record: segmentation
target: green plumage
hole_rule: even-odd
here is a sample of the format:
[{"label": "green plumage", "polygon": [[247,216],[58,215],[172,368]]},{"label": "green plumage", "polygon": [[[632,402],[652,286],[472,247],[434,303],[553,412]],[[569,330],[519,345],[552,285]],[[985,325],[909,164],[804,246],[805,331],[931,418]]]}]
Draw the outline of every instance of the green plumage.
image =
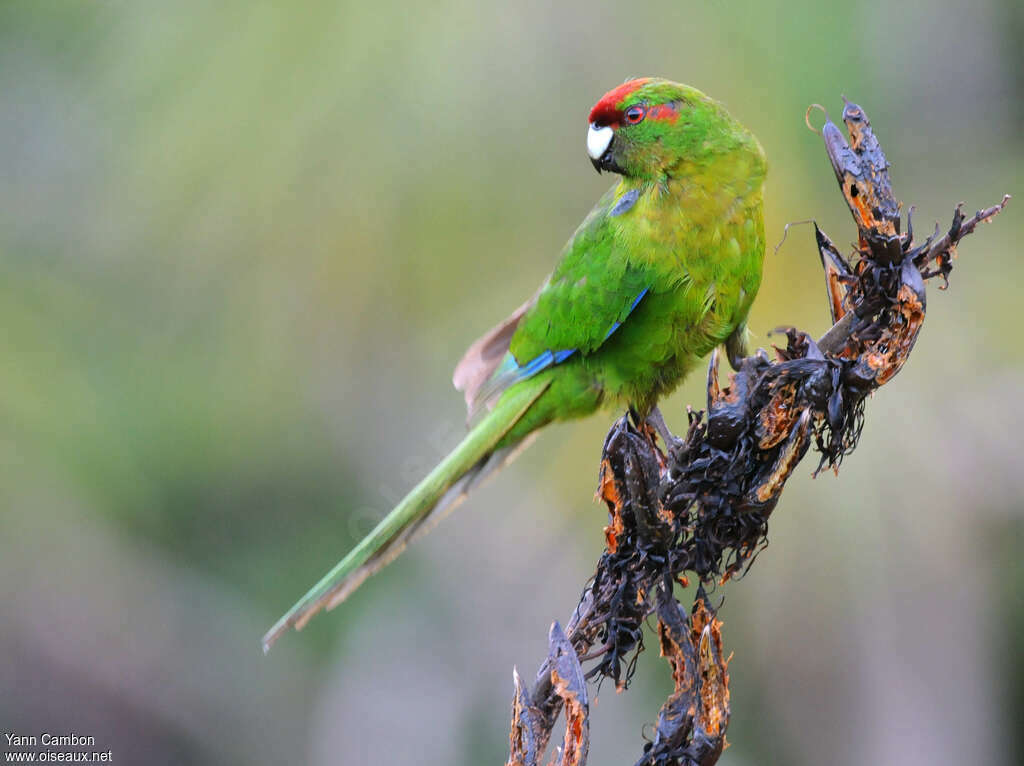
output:
[{"label": "green plumage", "polygon": [[[586,416],[603,406],[620,410],[630,405],[645,415],[713,348],[744,333],[747,315],[760,283],[764,248],[762,199],[765,159],[757,141],[718,104],[693,88],[661,80],[635,80],[608,93],[591,112],[592,131],[613,128],[607,151],[594,164],[622,174],[621,180],[603,196],[568,243],[555,270],[532,300],[470,348],[454,374],[457,387],[465,391],[470,410],[493,407],[453,452],[364,541],[297,604],[264,639],[266,647],[289,625],[301,626],[321,605],[334,605],[401,551],[410,537],[462,495],[490,469],[506,462],[510,451],[534,431],[552,421]],[[553,353],[564,352],[564,360],[550,362]]]}]

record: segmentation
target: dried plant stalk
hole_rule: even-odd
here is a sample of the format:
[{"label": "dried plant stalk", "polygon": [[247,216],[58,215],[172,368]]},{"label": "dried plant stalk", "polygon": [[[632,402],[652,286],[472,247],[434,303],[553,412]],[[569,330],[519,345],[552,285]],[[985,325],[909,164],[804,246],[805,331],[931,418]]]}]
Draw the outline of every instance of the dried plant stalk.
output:
[{"label": "dried plant stalk", "polygon": [[[925,319],[927,281],[938,277],[946,287],[957,243],[1004,208],[1009,198],[966,219],[958,204],[949,230],[915,244],[910,215],[903,221],[888,178],[888,162],[862,108],[847,101],[842,115],[850,142],[829,118],[821,131],[828,157],[857,227],[857,246],[848,260],[815,224],[816,243],[825,273],[826,294],[834,325],[818,342],[796,329],[785,329],[786,345],[745,359],[724,388],[720,386],[717,351],[709,364],[706,413],[689,411],[687,436],[661,448],[649,425],[627,415],[614,424],[603,445],[598,495],[607,504],[606,548],[565,632],[555,622],[549,636],[549,655],[528,691],[516,672],[509,765],[539,765],[560,712],[565,711],[566,732],[556,757],[558,764],[584,766],[589,742],[587,679],[610,678],[618,689],[626,689],[643,646],[643,622],[656,613],[660,648],[671,667],[675,689],[660,711],[653,736],[635,766],[710,766],[722,754],[730,713],[727,662],[723,657],[721,624],[704,590],[745,572],[766,540],[768,520],[797,464],[812,446],[819,455],[818,469],[837,469],[861,436],[866,397],[893,378],[907,361]],[[701,584],[689,613],[675,598],[675,585],[688,585],[690,574]]]}]

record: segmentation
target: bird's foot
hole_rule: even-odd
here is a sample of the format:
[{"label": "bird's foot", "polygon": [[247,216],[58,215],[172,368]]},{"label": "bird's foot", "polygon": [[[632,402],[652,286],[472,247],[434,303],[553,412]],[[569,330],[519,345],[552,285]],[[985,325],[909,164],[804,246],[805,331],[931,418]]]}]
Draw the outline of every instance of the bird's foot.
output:
[{"label": "bird's foot", "polygon": [[660,436],[666,447],[669,453],[676,454],[684,447],[685,440],[673,434],[668,427],[658,407],[654,406],[646,417],[645,422],[654,429],[656,433]]},{"label": "bird's foot", "polygon": [[726,340],[725,347],[728,361],[733,370],[738,372],[740,369],[744,360],[747,356],[747,347],[746,338],[747,332],[745,326],[741,326],[734,330]]},{"label": "bird's foot", "polygon": [[746,354],[732,349],[727,346],[727,353],[729,364],[734,371],[739,371],[746,356]]}]

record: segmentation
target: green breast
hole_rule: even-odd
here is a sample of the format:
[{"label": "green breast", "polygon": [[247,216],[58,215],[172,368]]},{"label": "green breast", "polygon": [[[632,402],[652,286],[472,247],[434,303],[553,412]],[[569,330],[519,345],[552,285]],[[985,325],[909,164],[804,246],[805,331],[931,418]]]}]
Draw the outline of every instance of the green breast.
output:
[{"label": "green breast", "polygon": [[627,214],[611,219],[612,249],[626,254],[629,261],[646,272],[650,281],[649,292],[619,330],[596,353],[582,359],[583,366],[599,381],[606,403],[617,407],[629,403],[646,412],[659,397],[673,390],[699,361],[745,322],[760,283],[764,250],[764,226],[760,189],[740,197],[727,188],[709,196],[698,184],[680,185],[673,190],[645,194]]}]

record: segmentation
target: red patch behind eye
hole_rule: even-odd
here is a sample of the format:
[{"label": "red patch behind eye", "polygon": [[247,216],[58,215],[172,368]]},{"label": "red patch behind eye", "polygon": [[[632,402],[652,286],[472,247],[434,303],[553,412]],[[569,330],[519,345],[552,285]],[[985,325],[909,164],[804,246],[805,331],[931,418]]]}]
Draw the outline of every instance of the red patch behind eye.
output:
[{"label": "red patch behind eye", "polygon": [[675,121],[680,115],[674,103],[667,103],[653,106],[648,109],[647,114],[648,119],[663,121]]},{"label": "red patch behind eye", "polygon": [[621,120],[622,110],[617,107],[629,95],[650,81],[650,78],[641,78],[628,81],[605,94],[592,109],[589,116],[589,122],[604,126],[617,126]]}]

